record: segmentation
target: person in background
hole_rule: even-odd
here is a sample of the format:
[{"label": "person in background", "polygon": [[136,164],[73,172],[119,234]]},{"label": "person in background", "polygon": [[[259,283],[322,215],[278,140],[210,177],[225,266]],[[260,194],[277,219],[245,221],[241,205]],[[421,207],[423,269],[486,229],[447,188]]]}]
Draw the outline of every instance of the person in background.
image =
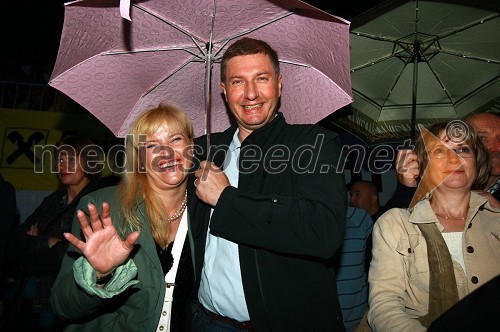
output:
[{"label": "person in background", "polygon": [[57,144],[54,155],[57,173],[61,188],[48,196],[22,224],[12,230],[8,240],[5,260],[8,268],[13,275],[17,276],[17,282],[10,288],[8,303],[6,310],[8,317],[5,323],[8,329],[15,330],[33,329],[39,331],[56,331],[61,329],[62,324],[53,313],[49,304],[50,290],[60,268],[63,256],[68,244],[63,234],[70,230],[72,221],[78,202],[82,196],[96,189],[95,183],[99,173],[89,171],[89,162],[93,153],[100,152],[89,138],[81,136],[71,135],[62,138]]},{"label": "person in background", "polygon": [[370,216],[365,210],[351,207],[348,207],[347,213],[345,235],[341,250],[334,255],[334,265],[337,272],[336,277],[340,304],[344,321],[344,325],[347,331],[354,331],[361,320],[368,306],[368,287],[367,274],[365,269],[366,261],[365,253],[367,241],[371,236],[373,226],[373,222]]},{"label": "person in background", "polygon": [[[71,232],[64,235],[71,242],[52,290],[50,301],[55,312],[68,323],[67,331],[189,331],[194,283],[194,276],[188,232],[188,202],[195,193],[188,175],[192,166],[193,132],[192,123],[183,111],[171,105],[161,104],[138,116],[130,129],[125,149],[127,166],[120,184],[95,191],[81,199]],[[188,181],[192,187],[188,191]]]},{"label": "person in background", "polygon": [[16,227],[17,208],[16,195],[16,191],[13,185],[9,182],[5,180],[0,173],[0,212],[2,219],[0,223],[0,278],[3,278],[3,265],[6,243],[7,245],[8,236],[12,228]]},{"label": "person in background", "polygon": [[[491,172],[485,188],[482,188],[476,191],[485,196],[494,207],[500,207],[500,117],[492,113],[480,113],[469,116],[464,120],[475,129],[490,155],[492,162]],[[400,201],[399,206],[392,207],[408,207],[415,193],[419,180],[420,175],[417,154],[412,150],[405,149],[398,151],[396,162],[396,171],[398,184],[393,198],[397,198]]]},{"label": "person in background", "polygon": [[[353,207],[362,209],[368,212],[373,222],[376,222],[379,217],[391,207],[396,207],[391,204],[386,206],[381,206],[379,202],[379,191],[375,184],[372,182],[361,180],[353,182],[350,189],[350,206]],[[365,272],[368,276],[369,268],[372,256],[372,238],[371,235],[367,238],[365,245],[365,255],[364,262]],[[390,202],[394,202],[394,200],[390,200]]]},{"label": "person in background", "polygon": [[[7,285],[6,280],[8,276],[4,270],[4,258],[6,246],[11,229],[16,226],[17,216],[17,212],[16,191],[10,182],[6,181],[0,173],[0,213],[1,217],[0,226],[0,294],[3,294],[5,286]],[[4,307],[3,299],[0,297],[0,324],[2,324],[4,317],[3,313]]]},{"label": "person in background", "polygon": [[[335,171],[340,155],[340,143],[334,133],[315,125],[288,125],[283,114],[278,111],[282,82],[277,52],[265,41],[249,38],[241,38],[229,46],[221,60],[221,88],[237,124],[223,132],[210,135],[210,154],[206,161],[200,153],[201,167],[195,174],[196,194],[201,201],[194,212],[195,256],[196,276],[200,283],[198,294],[199,305],[194,314],[193,331],[238,331],[245,330],[268,331],[344,331],[341,309],[339,305],[332,256],[340,248],[344,235],[347,201],[344,175]],[[196,143],[201,147],[207,147],[207,136]],[[284,156],[289,157],[273,159],[268,156]],[[311,149],[312,153],[303,153],[306,147]]]},{"label": "person in background", "polygon": [[425,331],[434,320],[462,298],[500,274],[500,240],[498,242],[500,210],[493,207],[487,199],[473,190],[485,187],[489,177],[491,165],[490,156],[473,128],[463,123],[458,136],[456,126],[453,131],[449,131],[448,123],[438,123],[430,127],[428,131],[424,129],[416,145],[419,167],[424,185],[419,188],[429,188],[428,194],[411,209],[392,209],[383,214],[373,226],[373,257],[368,278],[370,286],[368,320],[370,327],[375,331]]},{"label": "person in background", "polygon": [[498,201],[500,201],[500,117],[498,114],[488,113],[477,113],[479,114],[472,115],[466,118],[466,122],[473,127],[474,127],[483,143],[486,147],[490,154],[492,162],[492,166],[490,176],[486,185],[484,191],[490,194]]},{"label": "person in background", "polygon": [[379,197],[379,192],[377,188],[374,183],[367,181],[362,180],[358,180],[351,184],[350,193],[350,206],[363,209],[368,212],[372,219],[376,221],[381,214],[381,210],[384,209],[380,206]]}]

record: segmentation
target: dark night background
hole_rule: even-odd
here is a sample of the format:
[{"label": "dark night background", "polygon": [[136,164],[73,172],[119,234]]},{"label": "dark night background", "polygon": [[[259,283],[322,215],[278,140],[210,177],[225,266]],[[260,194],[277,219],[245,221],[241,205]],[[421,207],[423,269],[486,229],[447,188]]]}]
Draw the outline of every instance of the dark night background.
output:
[{"label": "dark night background", "polygon": [[[0,17],[1,31],[3,31],[2,44],[0,55],[0,80],[7,81],[17,81],[35,83],[47,83],[56,59],[63,22],[64,12],[63,0],[9,0],[3,2]],[[307,0],[306,2],[329,13],[351,21],[356,16],[382,2],[381,0],[353,0],[349,1],[327,0]]]}]

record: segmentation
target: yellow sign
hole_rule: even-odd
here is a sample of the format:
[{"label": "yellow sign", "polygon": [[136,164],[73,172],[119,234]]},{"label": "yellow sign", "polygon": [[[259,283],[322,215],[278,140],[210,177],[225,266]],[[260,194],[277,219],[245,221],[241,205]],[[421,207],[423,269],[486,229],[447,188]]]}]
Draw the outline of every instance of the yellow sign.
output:
[{"label": "yellow sign", "polygon": [[55,144],[64,134],[71,133],[86,136],[102,147],[108,147],[118,140],[106,127],[90,114],[74,114],[40,111],[28,111],[16,109],[0,109],[0,174],[18,190],[56,190],[59,184],[56,174],[51,171],[52,162],[49,154],[36,154],[35,151],[42,151],[42,149],[35,149],[35,145],[42,146]]}]

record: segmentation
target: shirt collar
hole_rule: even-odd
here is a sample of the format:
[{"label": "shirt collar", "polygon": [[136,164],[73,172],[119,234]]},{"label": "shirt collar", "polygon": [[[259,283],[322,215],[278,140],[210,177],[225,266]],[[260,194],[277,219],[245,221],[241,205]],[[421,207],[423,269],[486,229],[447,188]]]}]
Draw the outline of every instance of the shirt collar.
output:
[{"label": "shirt collar", "polygon": [[231,142],[229,148],[231,152],[235,152],[236,150],[241,148],[241,143],[238,137],[239,129],[238,127],[235,132],[234,134]]}]

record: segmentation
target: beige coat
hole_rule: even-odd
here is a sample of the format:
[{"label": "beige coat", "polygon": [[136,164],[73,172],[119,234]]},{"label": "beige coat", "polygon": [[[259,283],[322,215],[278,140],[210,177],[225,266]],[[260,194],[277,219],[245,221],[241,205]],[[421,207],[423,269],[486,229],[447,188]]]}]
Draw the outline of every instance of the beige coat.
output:
[{"label": "beige coat", "polygon": [[[369,272],[369,285],[370,283],[368,322],[373,330],[382,332],[401,331],[409,332],[426,330],[416,318],[427,314],[428,309],[429,275],[426,243],[419,229],[415,224],[435,222],[441,232],[443,228],[439,223],[427,199],[424,199],[415,206],[411,213],[404,209],[391,209],[379,218],[373,228],[373,257]],[[485,198],[473,192],[471,196],[470,207],[462,240],[463,251],[466,274],[458,262],[453,262],[459,297],[462,298],[496,276],[500,274],[500,209],[493,209]]]}]

